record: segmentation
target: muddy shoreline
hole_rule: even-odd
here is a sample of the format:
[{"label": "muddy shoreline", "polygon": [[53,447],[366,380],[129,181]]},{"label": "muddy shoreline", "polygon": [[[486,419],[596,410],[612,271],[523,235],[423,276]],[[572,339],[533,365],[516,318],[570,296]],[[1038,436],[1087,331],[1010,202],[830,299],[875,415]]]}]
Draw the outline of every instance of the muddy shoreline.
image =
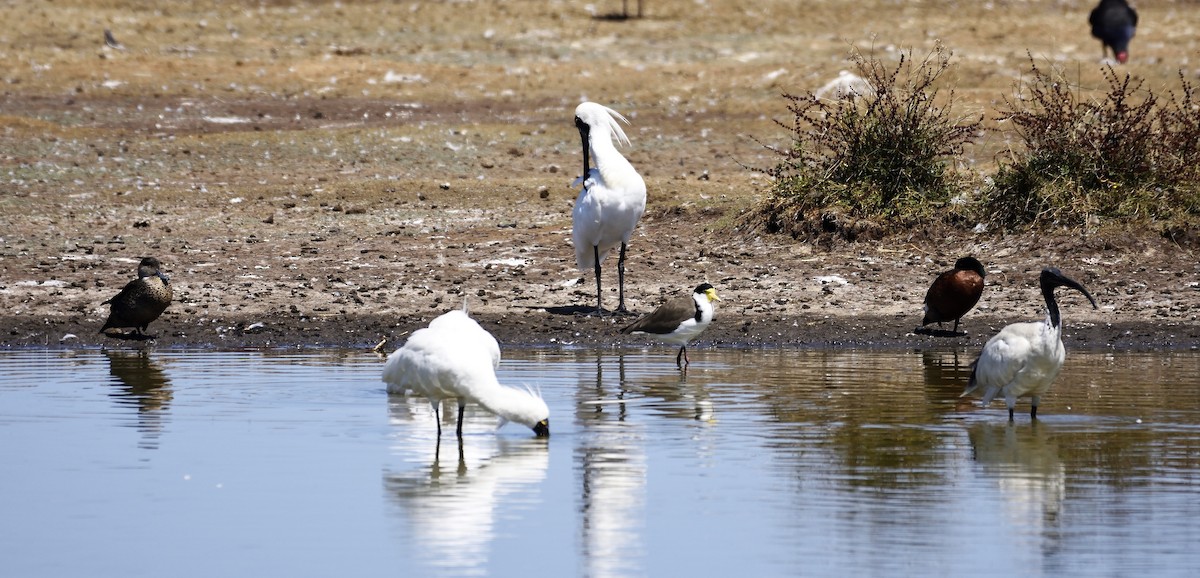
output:
[{"label": "muddy shoreline", "polygon": [[[10,328],[0,340],[0,349],[46,349],[141,348],[206,350],[283,349],[325,349],[370,350],[385,342],[380,351],[389,353],[401,345],[408,334],[426,324],[434,314],[385,318],[377,316],[334,316],[326,319],[234,317],[200,323],[166,317],[150,327],[151,339],[121,339],[97,334],[100,323],[96,319],[0,317],[0,325]],[[718,319],[690,348],[698,358],[709,348],[860,349],[896,350],[953,349],[976,351],[1004,324],[998,319],[986,317],[967,318],[962,328],[972,332],[965,336],[914,333],[913,317],[858,317],[853,319],[815,316],[779,318],[739,316],[735,319]],[[473,315],[500,341],[502,348],[582,348],[628,350],[652,348],[674,351],[673,347],[642,336],[621,335],[619,329],[629,318],[603,318],[556,314],[533,310],[523,313]],[[1200,349],[1200,325],[1186,323],[1108,322],[1073,322],[1067,317],[1063,343],[1072,350],[1156,351]]]},{"label": "muddy shoreline", "polygon": [[[620,335],[618,321],[563,314],[596,303],[594,279],[574,266],[570,219],[581,152],[571,113],[582,98],[602,102],[627,115],[630,145],[620,149],[647,181],[648,208],[629,245],[627,299],[630,309],[644,314],[669,297],[709,281],[722,297],[716,320],[694,347],[962,348],[974,351],[1005,324],[1044,318],[1036,276],[1052,265],[1085,285],[1100,304],[1094,310],[1074,292],[1061,292],[1067,347],[1117,350],[1188,349],[1200,346],[1200,258],[1192,229],[1172,240],[1162,236],[1168,224],[1097,221],[1085,227],[1001,232],[982,223],[896,227],[878,241],[853,243],[765,234],[746,217],[772,188],[765,172],[788,145],[786,94],[816,89],[848,67],[847,49],[875,47],[875,56],[891,62],[910,46],[918,56],[941,42],[956,52],[951,88],[962,98],[955,114],[980,115],[996,129],[997,105],[1029,67],[1029,52],[1063,62],[1084,97],[1107,85],[1080,9],[1006,10],[988,3],[957,6],[885,2],[716,4],[697,11],[691,3],[656,5],[647,19],[611,22],[577,7],[538,3],[310,4],[246,7],[225,1],[161,9],[120,1],[102,6],[70,1],[58,12],[23,2],[0,7],[23,31],[0,41],[16,64],[4,74],[4,110],[0,117],[0,349],[136,347],[211,349],[396,347],[413,330],[464,302],[505,347],[667,348],[645,337]],[[171,280],[176,300],[150,330],[158,339],[138,342],[98,336],[110,298],[130,279],[143,256],[157,256]],[[913,334],[931,280],[965,255],[977,256],[989,271],[984,297],[962,323],[969,336],[950,338]],[[1152,87],[1178,82],[1178,50],[1196,38],[1188,19],[1173,16],[1174,5],[1145,8],[1149,28],[1130,67]],[[1010,132],[987,132],[954,163],[968,183],[994,173],[999,155],[1014,146]],[[604,268],[604,305],[615,306],[615,266]],[[122,46],[104,44],[107,26]]]}]

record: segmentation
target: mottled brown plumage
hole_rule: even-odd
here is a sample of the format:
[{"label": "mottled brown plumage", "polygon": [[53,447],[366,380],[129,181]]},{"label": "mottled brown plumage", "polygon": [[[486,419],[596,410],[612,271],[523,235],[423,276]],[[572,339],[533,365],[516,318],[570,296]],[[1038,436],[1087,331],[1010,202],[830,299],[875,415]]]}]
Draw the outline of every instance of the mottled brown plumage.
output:
[{"label": "mottled brown plumage", "polygon": [[148,324],[158,318],[169,305],[173,297],[173,292],[167,276],[162,273],[159,261],[153,257],[142,258],[138,268],[138,278],[129,282],[117,295],[101,304],[110,304],[110,315],[100,331],[102,333],[111,328],[134,328],[135,334],[144,334]]},{"label": "mottled brown plumage", "polygon": [[977,304],[982,294],[986,272],[982,264],[974,257],[965,257],[957,260],[954,269],[941,273],[935,280],[927,292],[925,299],[925,314],[921,325],[954,321],[953,332],[958,333],[959,320]]}]

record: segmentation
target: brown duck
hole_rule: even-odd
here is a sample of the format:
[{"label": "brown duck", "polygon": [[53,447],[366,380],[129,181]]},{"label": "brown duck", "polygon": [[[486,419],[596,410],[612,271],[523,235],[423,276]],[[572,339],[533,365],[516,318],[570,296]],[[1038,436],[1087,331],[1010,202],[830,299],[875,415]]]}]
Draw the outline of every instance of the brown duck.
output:
[{"label": "brown duck", "polygon": [[159,261],[153,257],[146,257],[141,260],[138,267],[138,279],[129,282],[117,295],[101,304],[110,304],[110,314],[100,332],[105,333],[108,328],[124,328],[133,327],[136,335],[143,335],[149,323],[157,319],[172,301],[173,293],[168,277],[162,273]]},{"label": "brown duck", "polygon": [[958,335],[959,320],[978,303],[984,289],[986,272],[982,264],[973,257],[964,257],[957,260],[953,269],[941,273],[934,281],[928,290],[924,301],[925,315],[917,332],[924,332],[924,326],[933,323],[954,322],[952,333]]}]

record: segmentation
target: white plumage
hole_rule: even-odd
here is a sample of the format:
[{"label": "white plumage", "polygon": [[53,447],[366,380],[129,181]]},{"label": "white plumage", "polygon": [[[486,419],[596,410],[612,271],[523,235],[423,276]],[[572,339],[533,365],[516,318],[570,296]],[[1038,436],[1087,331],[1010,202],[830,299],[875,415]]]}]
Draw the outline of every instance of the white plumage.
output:
[{"label": "white plumage", "polygon": [[592,269],[596,277],[597,295],[597,311],[602,313],[601,280],[601,263],[612,250],[619,247],[618,265],[619,293],[618,312],[627,312],[624,300],[624,276],[626,249],[631,236],[646,207],[646,184],[634,168],[617,150],[613,139],[629,145],[628,139],[617,121],[628,122],[621,114],[607,107],[591,102],[584,102],[575,109],[575,124],[581,135],[583,155],[583,173],[573,184],[583,186],[573,210],[573,239],[578,267],[582,270]]},{"label": "white plumage", "polygon": [[1040,285],[1048,314],[1044,322],[1022,322],[1008,325],[986,343],[979,357],[972,365],[972,373],[964,395],[982,393],[982,404],[987,405],[998,395],[1004,396],[1011,421],[1016,400],[1021,397],[1032,397],[1031,417],[1035,419],[1041,395],[1047,391],[1059,373],[1065,360],[1065,350],[1061,340],[1062,326],[1058,307],[1053,292],[1056,287],[1064,286],[1079,290],[1096,307],[1096,301],[1081,284],[1061,274],[1058,269],[1047,267],[1041,272]]},{"label": "white plumage", "polygon": [[[454,310],[438,317],[425,328],[415,331],[401,348],[391,354],[385,365],[382,377],[389,393],[403,394],[410,390],[429,399],[436,416],[442,399],[458,399],[457,435],[461,438],[464,407],[469,402],[474,402],[502,418],[503,422],[512,421],[531,427],[539,436],[549,435],[549,410],[543,399],[532,391],[502,386],[495,375],[500,359],[499,346],[494,337],[463,311]],[[438,432],[440,437],[441,429],[439,415]]]}]

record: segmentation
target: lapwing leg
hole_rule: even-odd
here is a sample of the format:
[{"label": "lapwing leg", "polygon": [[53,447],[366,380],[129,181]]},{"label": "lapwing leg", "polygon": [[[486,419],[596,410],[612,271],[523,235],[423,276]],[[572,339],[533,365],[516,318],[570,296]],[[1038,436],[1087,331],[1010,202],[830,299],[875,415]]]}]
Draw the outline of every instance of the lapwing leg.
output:
[{"label": "lapwing leg", "polygon": [[626,244],[622,241],[620,249],[618,264],[619,290],[619,304],[617,312],[622,313],[628,313],[624,300],[624,283],[626,252]]},{"label": "lapwing leg", "polygon": [[[677,355],[677,367],[684,368],[691,364],[686,352],[686,345],[683,346],[682,345],[679,352]],[[682,358],[682,364],[680,363]]]},{"label": "lapwing leg", "polygon": [[597,314],[603,314],[602,303],[601,276],[601,271],[600,258],[598,246],[593,246],[594,256],[594,270],[597,292],[597,306],[596,310]]},{"label": "lapwing leg", "polygon": [[464,416],[465,405],[465,401],[460,400],[458,406],[458,413],[456,433],[460,441],[462,437],[462,428]]}]

